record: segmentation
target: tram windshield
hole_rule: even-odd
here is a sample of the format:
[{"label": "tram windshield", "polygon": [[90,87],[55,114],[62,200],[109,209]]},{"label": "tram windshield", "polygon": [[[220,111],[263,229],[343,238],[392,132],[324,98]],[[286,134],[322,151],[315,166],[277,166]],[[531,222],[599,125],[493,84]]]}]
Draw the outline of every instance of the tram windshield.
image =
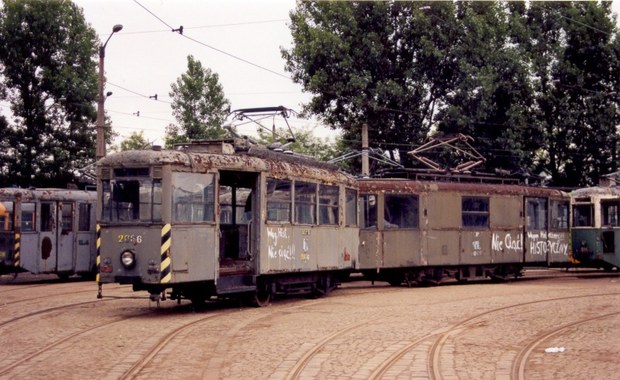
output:
[{"label": "tram windshield", "polygon": [[146,179],[117,180],[105,181],[102,183],[103,195],[103,209],[102,220],[109,222],[120,222],[139,221],[144,222],[161,221],[162,195],[161,182],[157,180]]}]

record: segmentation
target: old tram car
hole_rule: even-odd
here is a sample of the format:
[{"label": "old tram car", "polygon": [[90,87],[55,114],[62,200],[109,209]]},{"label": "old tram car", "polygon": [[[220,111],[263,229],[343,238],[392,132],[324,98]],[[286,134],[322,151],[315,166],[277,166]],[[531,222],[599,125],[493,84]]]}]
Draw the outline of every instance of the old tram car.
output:
[{"label": "old tram car", "polygon": [[451,278],[463,281],[488,277],[505,278],[521,276],[524,266],[566,266],[569,259],[569,196],[558,190],[509,184],[493,177],[485,178],[462,175],[417,175],[409,173],[411,179],[389,178],[360,180],[360,268],[367,278],[387,281],[393,285],[429,282],[437,283],[444,279]]},{"label": "old tram car", "polygon": [[0,273],[5,274],[27,271],[36,274],[56,274],[62,278],[77,274],[89,277],[95,275],[96,248],[95,235],[95,213],[96,191],[91,191],[45,188],[37,189],[3,188],[0,191]]},{"label": "old tram car", "polygon": [[620,242],[620,189],[615,186],[599,186],[574,190],[571,194],[572,218],[572,236],[573,254],[578,263],[583,266],[604,268],[606,270],[612,270],[620,267],[620,244],[615,242]]},{"label": "old tram car", "polygon": [[98,177],[101,182],[100,259],[100,283],[132,284],[135,291],[147,290],[155,301],[165,296],[168,288],[172,299],[187,298],[199,303],[209,297],[252,295],[260,306],[268,303],[272,294],[307,291],[324,293],[336,286],[339,276],[356,266],[358,245],[357,208],[357,184],[353,178],[337,170],[331,165],[250,145],[245,140],[233,139],[189,144],[177,150],[126,151],[110,155],[98,162]]}]

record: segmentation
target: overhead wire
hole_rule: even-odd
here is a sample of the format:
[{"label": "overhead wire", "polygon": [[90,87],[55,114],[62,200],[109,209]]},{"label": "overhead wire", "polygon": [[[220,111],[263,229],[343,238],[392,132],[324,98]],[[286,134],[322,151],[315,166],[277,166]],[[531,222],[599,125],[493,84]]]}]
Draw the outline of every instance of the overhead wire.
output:
[{"label": "overhead wire", "polygon": [[139,2],[138,0],[133,1],[154,17],[169,28],[174,32],[178,31],[181,36],[193,42],[213,50],[237,60],[255,67],[286,79],[292,79],[288,76],[270,69],[250,61],[227,52],[223,50],[210,45],[191,37],[186,35],[182,32],[183,30],[176,29]]}]

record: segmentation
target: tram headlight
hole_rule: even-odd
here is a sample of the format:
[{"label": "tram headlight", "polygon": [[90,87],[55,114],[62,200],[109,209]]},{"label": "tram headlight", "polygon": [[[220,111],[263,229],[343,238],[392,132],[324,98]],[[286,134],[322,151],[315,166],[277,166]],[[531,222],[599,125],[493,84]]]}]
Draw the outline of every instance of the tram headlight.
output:
[{"label": "tram headlight", "polygon": [[126,250],[122,252],[120,257],[122,265],[127,269],[132,269],[135,265],[135,253],[130,250]]}]

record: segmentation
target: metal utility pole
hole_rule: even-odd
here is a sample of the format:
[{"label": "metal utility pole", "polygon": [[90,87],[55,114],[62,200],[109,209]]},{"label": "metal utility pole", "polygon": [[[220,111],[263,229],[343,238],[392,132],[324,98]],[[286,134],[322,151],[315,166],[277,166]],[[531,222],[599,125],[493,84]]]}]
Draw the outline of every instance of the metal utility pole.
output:
[{"label": "metal utility pole", "polygon": [[105,103],[104,90],[104,84],[105,80],[104,73],[105,48],[113,34],[122,30],[123,27],[120,23],[113,26],[112,32],[103,45],[99,49],[98,96],[97,102],[96,141],[96,159],[98,160],[102,158],[106,155],[105,136],[104,101]]},{"label": "metal utility pole", "polygon": [[368,148],[369,150],[368,141],[368,126],[365,122],[362,126],[362,173],[361,173],[363,177],[369,177],[369,159]]}]

